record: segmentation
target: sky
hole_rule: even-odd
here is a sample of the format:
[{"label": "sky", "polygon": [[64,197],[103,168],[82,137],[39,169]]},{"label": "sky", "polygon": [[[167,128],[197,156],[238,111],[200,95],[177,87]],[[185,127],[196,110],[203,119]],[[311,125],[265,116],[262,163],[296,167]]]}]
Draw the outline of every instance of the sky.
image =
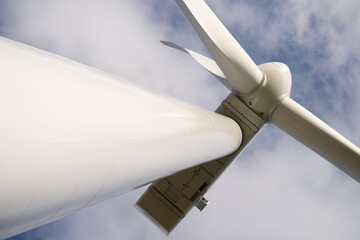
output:
[{"label": "sky", "polygon": [[[184,239],[327,239],[360,239],[360,184],[302,145],[271,124],[265,126],[252,142],[204,196],[212,202],[201,213],[194,208],[171,234],[168,238],[132,206],[146,189],[142,188],[78,212],[68,217],[11,238],[19,240],[34,239],[167,239],[171,240]],[[0,35],[83,63],[213,111],[229,93],[218,81],[187,55],[162,45],[159,40],[168,40],[209,56],[201,42],[173,1],[107,0],[0,0]],[[267,1],[235,0],[206,1],[257,64],[273,61],[285,62],[292,71],[292,98],[311,111],[354,143],[360,147],[360,48],[360,2],[355,0],[284,0]]]}]

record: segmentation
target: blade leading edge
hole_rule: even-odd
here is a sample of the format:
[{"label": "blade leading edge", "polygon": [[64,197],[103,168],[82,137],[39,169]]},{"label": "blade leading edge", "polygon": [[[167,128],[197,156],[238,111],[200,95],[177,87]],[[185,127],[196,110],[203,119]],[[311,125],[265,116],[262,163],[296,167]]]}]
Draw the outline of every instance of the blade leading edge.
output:
[{"label": "blade leading edge", "polygon": [[263,79],[263,74],[253,61],[221,22],[203,0],[176,0],[176,2],[191,24],[207,48],[217,64],[237,93],[242,94],[249,93],[256,89],[257,86],[260,85]]},{"label": "blade leading edge", "polygon": [[308,147],[326,159],[334,165],[339,168],[360,183],[360,149],[344,137],[299,104],[290,98],[285,98],[279,106],[275,110],[271,118],[271,122]]},{"label": "blade leading edge", "polygon": [[182,47],[174,43],[166,41],[160,41],[165,45],[183,52],[188,54],[192,57],[202,66],[220,81],[225,87],[231,91],[234,89],[232,87],[221,70],[214,60],[211,59],[191,50]]}]

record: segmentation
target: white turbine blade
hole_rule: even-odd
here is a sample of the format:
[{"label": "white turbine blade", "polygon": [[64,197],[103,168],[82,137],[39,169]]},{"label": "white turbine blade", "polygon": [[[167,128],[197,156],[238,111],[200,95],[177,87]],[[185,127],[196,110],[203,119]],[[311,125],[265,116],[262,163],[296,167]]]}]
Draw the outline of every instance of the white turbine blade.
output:
[{"label": "white turbine blade", "polygon": [[308,147],[342,170],[360,183],[360,149],[344,137],[307,110],[290,98],[285,98],[282,102],[276,109],[272,115],[271,122]]},{"label": "white turbine blade", "polygon": [[227,88],[231,91],[233,90],[232,86],[231,86],[223,73],[219,67],[214,60],[211,59],[198,53],[188,49],[182,47],[174,43],[166,41],[161,41],[163,44],[181,51],[186,53],[190,55],[192,57],[201,65],[213,75]]},{"label": "white turbine blade", "polygon": [[263,77],[263,73],[261,71],[252,60],[240,45],[203,0],[176,0],[177,3],[190,22],[197,33],[222,71],[233,87],[239,94],[252,92],[262,81]]}]

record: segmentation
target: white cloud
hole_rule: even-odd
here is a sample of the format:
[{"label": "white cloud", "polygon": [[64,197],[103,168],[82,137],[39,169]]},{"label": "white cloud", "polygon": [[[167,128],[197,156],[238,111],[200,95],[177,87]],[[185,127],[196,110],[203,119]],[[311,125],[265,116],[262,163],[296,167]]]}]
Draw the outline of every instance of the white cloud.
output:
[{"label": "white cloud", "polygon": [[[63,239],[237,239],[360,239],[358,224],[360,217],[360,184],[342,174],[324,160],[273,126],[266,126],[255,140],[226,172],[206,195],[213,202],[202,212],[192,211],[168,238],[132,207],[144,188],[82,211],[72,216],[26,234],[22,238],[35,235],[40,238]],[[8,0],[1,11],[6,12],[1,19],[0,30],[6,36],[77,60],[209,109],[214,109],[226,94],[226,90],[187,56],[162,46],[158,40],[168,39],[197,50],[204,48],[179,13],[174,2],[154,1],[150,4],[144,1],[116,0],[98,1],[22,1]],[[360,3],[351,0],[339,1],[297,1],[293,0],[268,2],[264,1],[209,1],[215,10],[258,63],[278,60],[286,62],[293,71],[293,96],[305,106],[325,120],[359,146],[360,142],[360,128],[357,123],[360,116],[360,49],[357,45],[360,41]]]}]

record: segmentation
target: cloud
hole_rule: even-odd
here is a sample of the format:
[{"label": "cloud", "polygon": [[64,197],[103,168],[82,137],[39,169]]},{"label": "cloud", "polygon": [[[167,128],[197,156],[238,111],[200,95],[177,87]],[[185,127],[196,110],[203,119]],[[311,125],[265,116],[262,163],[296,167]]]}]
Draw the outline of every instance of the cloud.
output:
[{"label": "cloud", "polygon": [[[166,237],[131,206],[145,189],[140,189],[82,211],[64,219],[18,236],[17,239],[101,239],[188,239],[360,239],[358,224],[360,217],[360,185],[342,173],[327,162],[271,125],[264,128],[241,156],[229,168],[207,194],[212,203],[200,214],[194,209],[170,236]],[[151,2],[129,0],[85,1],[5,0],[0,3],[0,34],[11,38],[93,66],[208,109],[215,109],[227,92],[220,84],[186,55],[160,45],[159,40],[171,40],[195,50],[204,52],[204,48],[173,2],[156,0]],[[337,1],[330,0],[310,1],[236,1],[228,0],[222,1],[208,0],[210,5],[258,64],[269,61],[282,61],[290,66],[293,76],[293,97],[356,144],[360,145],[359,109],[360,95],[360,49],[357,45],[360,41],[360,3],[351,0]]]}]

